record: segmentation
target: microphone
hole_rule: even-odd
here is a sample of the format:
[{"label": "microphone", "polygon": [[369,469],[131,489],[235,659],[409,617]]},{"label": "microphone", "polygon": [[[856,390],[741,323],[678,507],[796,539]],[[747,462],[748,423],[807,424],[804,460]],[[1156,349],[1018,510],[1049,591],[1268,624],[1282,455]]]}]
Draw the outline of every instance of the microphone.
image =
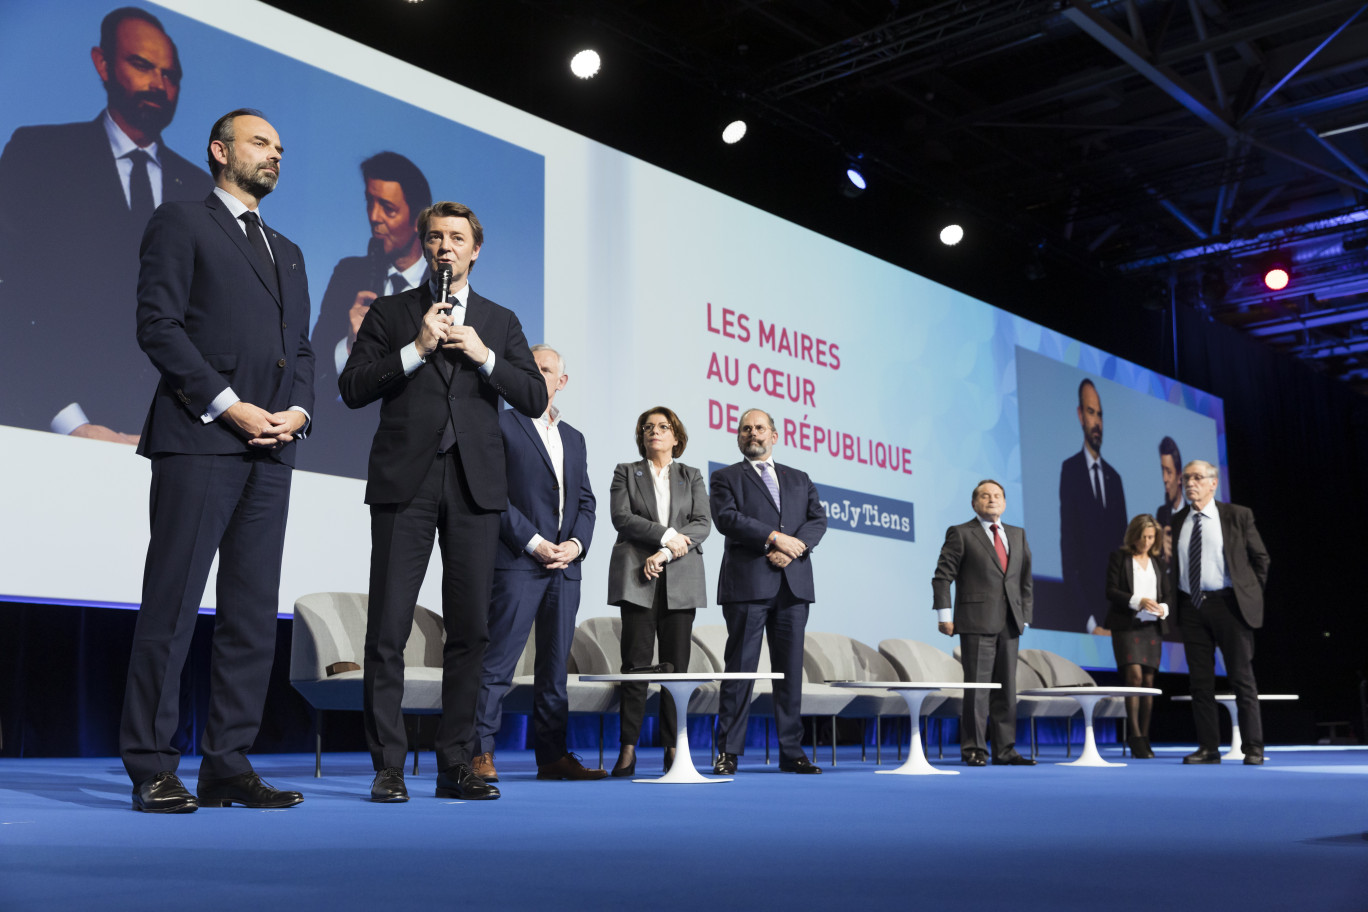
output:
[{"label": "microphone", "polygon": [[[439,269],[438,274],[438,303],[443,304],[448,304],[449,285],[452,277],[453,271],[449,264],[442,264]],[[452,309],[448,306],[445,310],[449,315]]]},{"label": "microphone", "polygon": [[370,288],[378,295],[384,293],[385,285],[388,275],[389,264],[384,252],[384,239],[376,237],[369,240],[366,256],[370,270]]}]

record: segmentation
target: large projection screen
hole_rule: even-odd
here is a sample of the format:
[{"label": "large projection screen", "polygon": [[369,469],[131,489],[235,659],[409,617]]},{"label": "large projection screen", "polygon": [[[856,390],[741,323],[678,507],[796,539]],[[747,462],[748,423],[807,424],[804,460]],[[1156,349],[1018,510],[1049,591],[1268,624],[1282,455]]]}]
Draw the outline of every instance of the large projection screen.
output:
[{"label": "large projection screen", "polygon": [[[1152,512],[1163,499],[1157,444],[1166,435],[1180,442],[1184,459],[1205,458],[1225,468],[1225,428],[1220,400],[918,276],[258,3],[175,0],[143,6],[159,18],[178,47],[184,75],[174,119],[162,133],[163,147],[200,164],[212,121],[236,106],[259,107],[279,130],[285,149],[279,189],[262,203],[263,218],[302,246],[316,319],[338,263],[366,255],[369,235],[359,164],[379,151],[399,151],[422,169],[436,198],[464,201],[480,215],[487,232],[472,287],[517,312],[532,341],[548,341],[565,355],[570,381],[556,403],[587,439],[600,519],[585,567],[581,618],[617,612],[606,604],[607,555],[614,537],[606,506],[613,466],[637,458],[632,426],[643,409],[665,404],[679,413],[691,434],[684,462],[704,469],[738,460],[733,431],[742,409],[761,406],[774,414],[782,438],[775,458],[806,471],[819,486],[831,525],[813,557],[818,596],[808,627],[847,634],[872,645],[895,636],[952,646],[936,633],[930,582],[946,526],[971,519],[970,490],[983,477],[1001,480],[1008,497],[1006,521],[1027,526],[1043,612],[1021,646],[1052,649],[1093,668],[1112,667],[1110,644],[1061,607],[1060,466],[1083,444],[1075,403],[1079,382],[1089,378],[1105,404],[1104,458],[1123,476],[1128,513]],[[0,160],[0,183],[26,195],[24,206],[0,194],[0,222],[15,242],[0,275],[0,440],[6,472],[0,490],[0,598],[136,608],[147,539],[148,463],[126,445],[54,433],[58,411],[78,403],[91,423],[136,435],[155,383],[132,339],[137,232],[101,224],[102,215],[60,201],[67,182],[8,173]],[[368,449],[370,415],[330,417],[336,390],[321,387],[319,412],[295,474],[279,608],[286,615],[303,593],[367,590],[370,522],[360,477],[306,470]],[[0,79],[15,87],[0,112],[0,139],[33,125],[92,123],[107,101],[90,56],[111,1],[74,0],[61,4],[7,4],[0,11]],[[43,344],[72,296],[98,296],[99,318],[64,356]],[[440,610],[439,574],[435,560],[419,600]],[[703,546],[713,592],[722,547],[716,539]],[[86,282],[76,268],[104,256],[111,263]],[[715,602],[699,612],[699,624],[722,623]],[[1182,670],[1181,650],[1168,647],[1164,667]],[[216,603],[212,578],[203,605]]]}]

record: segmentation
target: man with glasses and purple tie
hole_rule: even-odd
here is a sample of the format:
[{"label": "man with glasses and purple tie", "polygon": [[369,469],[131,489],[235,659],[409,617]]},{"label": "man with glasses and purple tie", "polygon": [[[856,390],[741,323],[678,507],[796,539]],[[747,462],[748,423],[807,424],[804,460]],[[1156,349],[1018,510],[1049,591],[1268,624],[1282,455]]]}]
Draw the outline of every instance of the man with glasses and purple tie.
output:
[{"label": "man with glasses and purple tie", "polygon": [[[770,414],[755,408],[743,413],[736,438],[744,460],[712,473],[710,499],[714,525],[726,538],[717,596],[729,631],[724,654],[726,672],[756,672],[762,639],[767,633],[773,671],[786,675],[775,682],[773,692],[781,771],[803,774],[822,773],[802,752],[800,711],[804,636],[809,607],[815,596],[810,554],[826,532],[827,519],[816,488],[805,472],[773,462],[773,448],[779,438]],[[753,681],[727,681],[722,683],[718,723],[719,754],[714,769],[720,776],[736,773],[738,756],[744,752]]]},{"label": "man with glasses and purple tie", "polygon": [[1270,560],[1255,524],[1253,513],[1248,508],[1214,501],[1218,483],[1218,470],[1207,461],[1193,460],[1184,467],[1181,479],[1188,505],[1173,516],[1175,560],[1170,565],[1178,595],[1178,623],[1186,649],[1198,750],[1184,757],[1184,764],[1220,764],[1218,711],[1215,696],[1215,649],[1221,648],[1230,684],[1234,692],[1246,766],[1264,763],[1264,747],[1257,688],[1253,671],[1254,631],[1263,624],[1263,596]]}]

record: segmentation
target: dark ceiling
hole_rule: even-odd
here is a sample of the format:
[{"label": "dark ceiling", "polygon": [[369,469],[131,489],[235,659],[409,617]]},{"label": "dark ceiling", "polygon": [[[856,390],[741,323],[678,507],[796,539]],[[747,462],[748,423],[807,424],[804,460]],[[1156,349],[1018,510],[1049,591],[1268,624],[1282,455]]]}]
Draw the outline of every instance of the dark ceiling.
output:
[{"label": "dark ceiling", "polygon": [[[1193,307],[1368,391],[1368,4],[1360,0],[953,0],[944,3],[883,0],[625,0],[621,2],[396,0],[320,4],[303,0],[269,0],[271,4],[588,136],[990,301],[1041,320],[1038,299],[1053,296],[1058,319],[1041,321],[1066,329],[1070,311],[1100,304],[1068,299],[1106,286],[1131,305]],[[601,75],[583,83],[568,74],[569,55],[591,45],[605,57]],[[871,187],[856,200],[842,197],[838,183],[845,161],[858,156]],[[954,252],[939,247],[935,232],[950,217],[965,225],[968,237]],[[745,140],[730,148],[718,139],[722,124],[739,114],[752,125]],[[1266,289],[1262,275],[1276,260],[1293,278],[1281,293]]]}]

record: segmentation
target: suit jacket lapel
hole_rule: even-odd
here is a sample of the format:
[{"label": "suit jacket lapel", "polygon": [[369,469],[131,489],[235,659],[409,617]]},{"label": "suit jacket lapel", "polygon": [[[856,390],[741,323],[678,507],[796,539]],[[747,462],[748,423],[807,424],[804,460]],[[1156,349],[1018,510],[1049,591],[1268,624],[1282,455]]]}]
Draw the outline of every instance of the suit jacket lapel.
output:
[{"label": "suit jacket lapel", "polygon": [[[649,459],[642,459],[636,465],[636,471],[635,484],[640,498],[650,517],[657,521],[661,521],[655,510],[656,504],[655,491],[651,465]],[[668,526],[668,522],[663,523]]]},{"label": "suit jacket lapel", "polygon": [[[775,504],[773,498],[767,488],[761,480],[758,471],[749,461],[743,460],[740,464],[749,483],[753,484],[763,498],[763,502],[778,515],[783,511]],[[781,504],[785,499],[781,483],[780,492]],[[776,465],[776,475],[781,475]],[[779,482],[778,477],[775,482]]]},{"label": "suit jacket lapel", "polygon": [[[548,451],[534,420],[514,411],[515,421],[529,438],[536,452],[540,453],[547,468],[554,476],[555,469]],[[565,460],[563,455],[563,462],[562,471],[565,472]],[[564,437],[562,437],[562,451],[564,455]]]},{"label": "suit jacket lapel", "polygon": [[[216,194],[211,193],[205,202],[214,218],[253,268],[265,289],[270,293],[278,305],[282,302],[278,288],[273,288],[265,266],[261,264],[257,255],[250,245],[243,229]],[[278,271],[280,254],[273,250]]]},{"label": "suit jacket lapel", "polygon": [[[980,548],[985,552],[989,559],[992,567],[1001,573],[1005,573],[998,559],[996,551],[980,523],[977,519],[967,524],[969,528],[969,538],[977,543]],[[1012,553],[1018,549],[1014,547],[1009,550],[1009,558],[1008,565],[1010,568]]]}]

